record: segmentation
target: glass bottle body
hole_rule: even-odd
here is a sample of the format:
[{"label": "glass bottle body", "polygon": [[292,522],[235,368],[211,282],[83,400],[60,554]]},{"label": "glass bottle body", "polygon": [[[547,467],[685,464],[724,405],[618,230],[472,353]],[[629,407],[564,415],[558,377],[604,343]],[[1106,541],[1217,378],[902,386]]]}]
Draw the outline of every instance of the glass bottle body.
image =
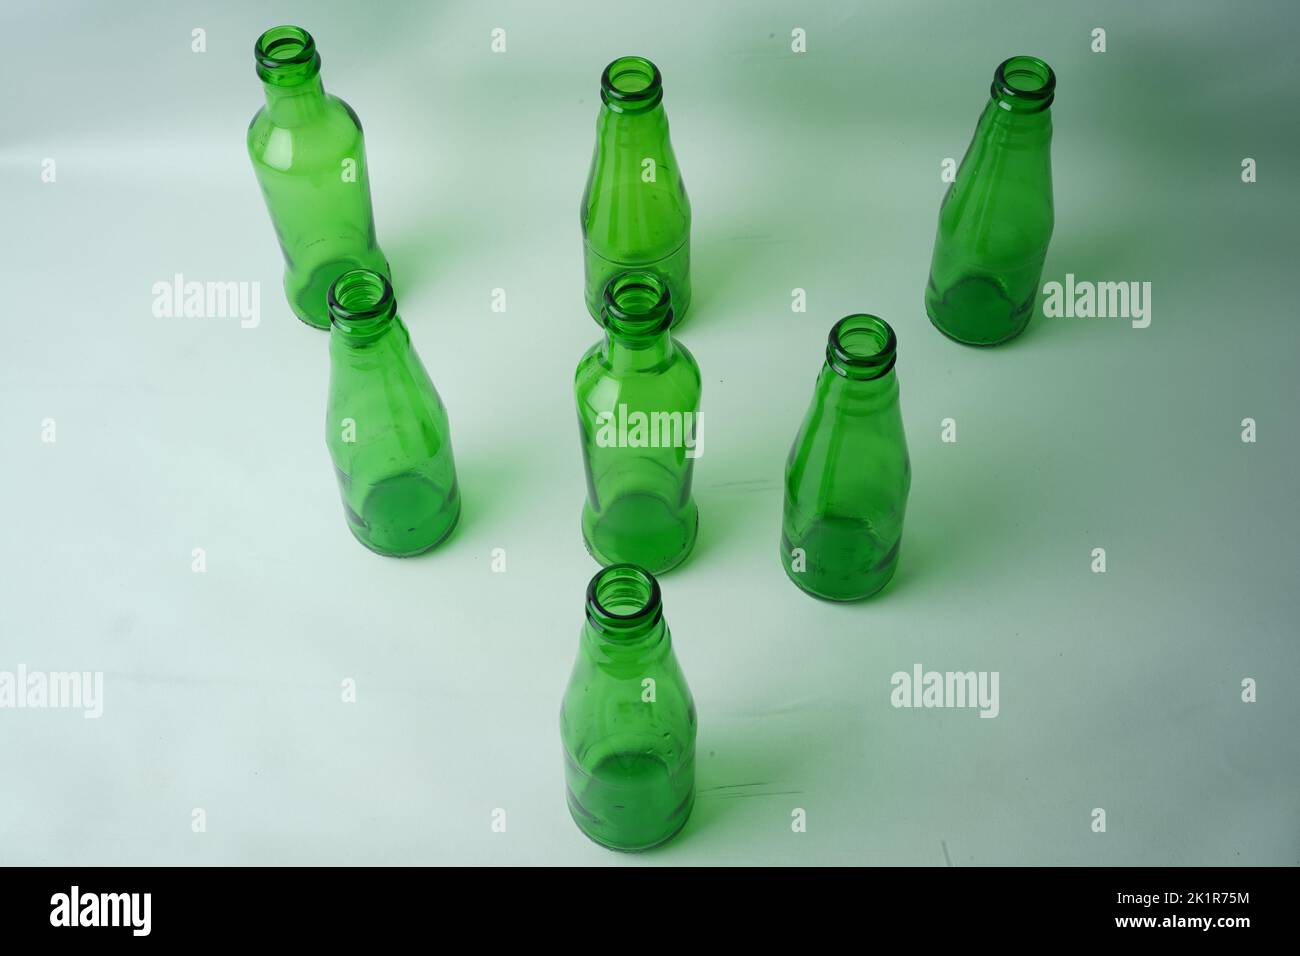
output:
[{"label": "glass bottle body", "polygon": [[602,77],[602,105],[597,121],[595,149],[580,208],[584,248],[585,295],[589,313],[599,322],[606,283],[616,274],[630,270],[657,272],[667,283],[672,296],[675,325],[684,319],[691,302],[690,265],[690,205],[669,135],[659,72],[651,62],[639,57],[623,57],[610,64]]},{"label": "glass bottle body", "polygon": [[567,803],[576,825],[596,843],[616,850],[641,851],[662,844],[681,830],[692,811],[695,794],[696,711],[692,696],[672,648],[671,634],[663,617],[658,585],[647,571],[630,565],[617,565],[601,570],[588,588],[587,617],[580,636],[579,651],[561,706],[561,737],[564,750]]},{"label": "glass bottle body", "polygon": [[657,317],[632,316],[615,306],[616,317],[605,311],[606,336],[581,358],[575,374],[575,392],[587,489],[581,520],[584,541],[590,553],[600,564],[634,563],[657,575],[683,562],[693,548],[698,531],[698,511],[692,495],[693,463],[702,450],[701,375],[693,356],[669,334],[670,314],[666,284],[654,273],[622,273],[608,283],[608,301],[622,300],[625,309],[652,308],[631,303],[640,294],[659,303]]},{"label": "glass bottle body", "polygon": [[782,562],[790,579],[806,593],[831,601],[857,601],[879,592],[896,573],[910,479],[910,466],[899,406],[892,330],[881,320],[871,316],[848,316],[832,330],[827,362],[818,375],[813,399],[787,459],[781,549]]},{"label": "glass bottle body", "polygon": [[461,503],[450,438],[448,415],[396,312],[388,280],[376,272],[356,271],[341,276],[328,294],[333,325],[330,338],[331,371],[326,422],[326,437],[350,531],[368,549],[385,556],[407,557],[432,549],[452,533],[459,518]]},{"label": "glass bottle body", "polygon": [[368,269],[389,277],[389,266],[376,241],[363,133],[357,116],[343,100],[324,92],[319,75],[319,59],[310,36],[296,27],[279,27],[265,33],[257,45],[258,70],[265,87],[266,103],[254,116],[247,133],[248,152],[285,259],[284,288],[289,305],[300,320],[316,328],[329,329],[327,293],[336,278],[353,269]]},{"label": "glass bottle body", "polygon": [[1055,78],[1047,64],[1030,57],[1015,57],[998,66],[991,95],[960,168],[943,201],[925,298],[926,312],[937,329],[962,344],[985,346],[998,345],[1022,333],[1032,317],[1054,221],[1050,159],[1051,129],[1050,105],[1054,94]]}]

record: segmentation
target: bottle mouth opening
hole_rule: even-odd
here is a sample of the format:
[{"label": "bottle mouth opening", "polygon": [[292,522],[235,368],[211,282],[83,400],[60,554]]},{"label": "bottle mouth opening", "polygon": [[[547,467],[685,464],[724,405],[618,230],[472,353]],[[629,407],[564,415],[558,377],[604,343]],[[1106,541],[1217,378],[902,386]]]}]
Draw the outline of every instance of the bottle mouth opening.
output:
[{"label": "bottle mouth opening", "polygon": [[896,336],[891,326],[881,318],[867,314],[852,314],[838,321],[829,333],[827,349],[827,362],[837,374],[856,379],[871,379],[883,376],[893,368],[896,361],[897,343]]},{"label": "bottle mouth opening", "polygon": [[386,317],[392,314],[395,307],[395,298],[391,284],[383,275],[370,270],[359,269],[343,273],[330,287],[327,298],[328,311],[332,322],[344,326]]},{"label": "bottle mouth opening", "polygon": [[673,315],[669,289],[665,280],[656,273],[644,271],[623,272],[610,279],[605,286],[602,319],[606,327],[629,334],[643,334],[656,333],[671,325]]},{"label": "bottle mouth opening", "polygon": [[1002,99],[1042,108],[1049,104],[1053,98],[1056,81],[1054,72],[1046,62],[1036,57],[1026,55],[1012,56],[999,65],[995,72],[992,91],[994,95]]},{"label": "bottle mouth opening", "polygon": [[658,68],[648,59],[637,56],[624,56],[613,61],[606,67],[601,79],[601,100],[611,109],[617,112],[634,112],[650,109],[662,100],[662,79]]},{"label": "bottle mouth opening", "polygon": [[265,31],[255,43],[255,58],[259,77],[266,82],[298,83],[319,71],[320,60],[313,37],[305,29],[291,25],[280,25]]},{"label": "bottle mouth opening", "polygon": [[587,618],[596,629],[607,633],[656,622],[662,614],[661,590],[657,580],[651,573],[638,566],[630,564],[616,564],[602,569],[590,581],[587,592]]}]

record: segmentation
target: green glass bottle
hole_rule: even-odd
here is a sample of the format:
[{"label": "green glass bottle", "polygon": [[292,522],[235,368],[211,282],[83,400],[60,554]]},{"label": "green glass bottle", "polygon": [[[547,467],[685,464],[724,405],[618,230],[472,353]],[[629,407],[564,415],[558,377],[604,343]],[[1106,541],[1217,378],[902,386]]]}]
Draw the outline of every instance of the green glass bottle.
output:
[{"label": "green glass bottle", "polygon": [[611,276],[625,270],[651,270],[666,278],[674,308],[674,325],[684,320],[692,298],[689,271],[691,208],[669,136],[668,120],[662,104],[662,80],[657,66],[642,57],[624,56],[610,63],[601,77],[601,107],[597,120],[595,149],[580,209],[584,248],[586,303],[591,316],[599,322],[604,290]]},{"label": "green glass bottle", "polygon": [[891,327],[879,317],[858,314],[842,318],[830,331],[825,363],[816,382],[813,400],[787,459],[781,557],[788,576],[805,592],[827,600],[850,601],[865,598],[885,587],[896,570],[910,480],[910,467],[899,404],[896,371],[896,337]]},{"label": "green glass bottle", "polygon": [[296,26],[279,26],[264,32],[255,45],[256,70],[265,87],[266,103],[254,116],[247,133],[247,148],[285,259],[284,289],[290,306],[301,321],[320,329],[330,328],[326,297],[331,284],[346,271],[362,268],[389,275],[389,266],[376,241],[363,136],[359,118],[343,100],[324,92],[319,75],[320,59],[310,33]]},{"label": "green glass bottle", "polygon": [[615,565],[597,572],[586,592],[586,620],[581,633],[577,659],[561,706],[561,736],[564,749],[568,807],[579,828],[597,843],[617,850],[638,851],[664,843],[681,830],[693,809],[696,714],[692,696],[673,652],[670,633],[663,615],[660,588],[653,575],[634,565]]},{"label": "green glass bottle", "polygon": [[606,285],[602,315],[606,336],[584,354],[575,373],[575,391],[588,492],[582,515],[583,537],[590,554],[602,564],[634,563],[657,575],[678,565],[690,553],[697,536],[698,512],[690,491],[695,460],[703,451],[700,411],[701,375],[693,356],[670,333],[673,310],[666,280],[654,272],[629,272],[616,275]]},{"label": "green glass bottle", "polygon": [[932,322],[943,334],[966,345],[989,346],[1008,341],[1022,332],[1032,317],[1054,220],[1050,158],[1052,126],[1050,110],[1055,88],[1055,74],[1043,60],[1019,55],[1003,62],[995,71],[990,100],[980,118],[972,141],[942,204],[924,305]]},{"label": "green glass bottle", "polygon": [[349,526],[360,543],[379,554],[404,557],[427,551],[449,536],[458,521],[461,504],[445,408],[411,343],[408,330],[397,313],[393,289],[383,274],[357,269],[341,276],[329,290],[331,372],[326,427],[326,436]]}]

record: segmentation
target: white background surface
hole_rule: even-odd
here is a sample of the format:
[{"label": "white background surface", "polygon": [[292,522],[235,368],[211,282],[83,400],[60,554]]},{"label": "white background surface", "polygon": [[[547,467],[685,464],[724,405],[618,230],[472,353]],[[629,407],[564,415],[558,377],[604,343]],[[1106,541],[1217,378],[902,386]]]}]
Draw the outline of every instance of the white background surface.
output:
[{"label": "white background surface", "polygon": [[[1100,5],[1083,12],[1036,5],[770,4],[521,4],[7,4],[0,27],[8,69],[2,188],[5,316],[0,375],[4,531],[0,544],[0,669],[104,671],[104,714],[0,709],[0,863],[1295,864],[1300,858],[1296,618],[1294,176],[1296,69],[1287,6]],[[616,856],[586,841],[566,813],[557,717],[594,565],[579,540],[583,482],[571,390],[572,368],[598,331],[583,310],[578,215],[604,64],[629,51],[655,59],[695,215],[695,305],[681,333],[703,368],[706,451],[696,470],[702,534],[691,562],[663,579],[665,610],[700,712],[697,810],[678,841],[645,857]],[[297,323],[281,297],[279,252],[244,150],[244,128],[263,98],[250,53],[257,34],[277,22],[299,22],[317,37],[326,89],[347,99],[365,122],[378,229],[412,336],[449,409],[466,511],[456,537],[430,556],[399,562],[367,553],[347,533],[323,439],[327,336]],[[1151,328],[1110,320],[1036,320],[1021,341],[993,353],[962,349],[931,330],[921,306],[946,157],[961,158],[998,61],[1023,51],[1056,67],[1056,232],[1044,277],[1154,282]],[[894,323],[914,478],[898,579],[875,601],[845,608],[812,601],[786,582],[777,555],[783,466],[834,321],[850,311],[873,311]],[[890,674],[925,668],[1001,672],[1001,716],[891,708]],[[178,272],[191,280],[260,281],[263,320],[153,318],[151,287]],[[1240,183],[1240,157],[1259,157],[1261,183]],[[1090,574],[1090,550],[1107,548],[1109,573]],[[1239,421],[1258,419],[1260,442],[1242,445]],[[1242,678],[1259,680],[1259,703],[1240,703]],[[794,26],[808,30],[808,54],[789,53]],[[1107,54],[1088,50],[1096,25],[1109,29]],[[489,31],[507,29],[508,53],[490,53]],[[958,443],[939,443],[943,417],[957,419]],[[790,312],[792,288],[807,289],[808,313]],[[207,29],[207,53],[190,52],[192,28]],[[507,289],[508,312],[489,311],[494,287]],[[1092,808],[1106,808],[1107,833],[1091,832]],[[793,808],[807,810],[807,833],[790,832]],[[191,572],[191,549],[206,549],[207,573]],[[57,182],[40,182],[43,158],[57,160]],[[357,703],[340,702],[343,679],[356,679]],[[489,571],[496,547],[507,550],[507,573]],[[57,421],[57,442],[40,442],[44,418]],[[507,832],[491,832],[493,809],[507,810]],[[207,832],[191,832],[192,809],[206,810]]]}]

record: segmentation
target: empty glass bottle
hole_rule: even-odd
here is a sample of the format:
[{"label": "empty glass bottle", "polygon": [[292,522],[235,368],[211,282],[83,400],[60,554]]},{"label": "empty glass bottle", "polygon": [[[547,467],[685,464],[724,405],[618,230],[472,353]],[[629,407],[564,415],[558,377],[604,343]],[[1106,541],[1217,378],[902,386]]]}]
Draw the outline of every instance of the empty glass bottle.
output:
[{"label": "empty glass bottle", "polygon": [[849,601],[868,597],[887,585],[896,568],[910,478],[910,466],[898,400],[898,385],[895,372],[896,338],[891,326],[878,317],[858,314],[844,317],[830,330],[825,363],[817,379],[813,400],[790,452],[785,472],[785,500],[781,548],[783,564],[792,581],[809,594],[830,600]]},{"label": "empty glass bottle", "polygon": [[580,211],[584,245],[586,304],[591,315],[599,322],[603,293],[609,279],[618,272],[631,269],[655,271],[667,280],[674,308],[674,326],[685,318],[691,299],[689,269],[691,208],[670,139],[667,117],[662,104],[662,84],[659,69],[643,57],[625,56],[611,62],[601,77],[601,107],[597,121],[595,149]]},{"label": "empty glass bottle", "polygon": [[326,297],[331,284],[346,271],[363,267],[389,276],[389,266],[376,241],[363,136],[359,118],[343,100],[324,92],[319,75],[320,59],[310,33],[296,26],[279,26],[264,32],[255,45],[256,70],[264,85],[267,104],[256,113],[247,132],[247,148],[285,259],[284,289],[290,306],[301,321],[320,329],[330,328]]},{"label": "empty glass bottle", "polygon": [[693,357],[669,332],[673,314],[668,286],[657,273],[630,272],[617,275],[606,285],[602,315],[606,336],[583,355],[575,373],[575,391],[588,492],[582,515],[583,538],[592,556],[602,564],[635,563],[657,575],[674,567],[687,557],[696,539],[699,513],[690,493],[694,463],[703,450],[700,412],[701,374]]},{"label": "empty glass bottle", "polygon": [[1048,64],[1034,57],[1016,56],[1003,62],[995,71],[990,100],[978,123],[973,139],[942,204],[924,305],[932,323],[947,336],[964,344],[983,346],[997,345],[1021,334],[1032,316],[1054,220],[1050,163],[1051,117],[1049,108],[1054,98],[1055,76]]},{"label": "empty glass bottle", "polygon": [[360,542],[376,553],[403,558],[431,549],[449,535],[458,521],[461,505],[445,408],[410,342],[409,332],[397,312],[392,287],[384,276],[374,271],[356,270],[343,274],[329,290],[331,372],[325,433],[350,529]]},{"label": "empty glass bottle", "polygon": [[696,714],[692,696],[673,652],[670,633],[663,615],[659,584],[649,572],[632,565],[614,565],[598,572],[587,587],[586,620],[580,636],[578,656],[561,706],[561,736],[564,749],[568,807],[579,828],[593,840],[609,848],[628,851],[645,850],[669,840],[684,826],[693,808]]}]

